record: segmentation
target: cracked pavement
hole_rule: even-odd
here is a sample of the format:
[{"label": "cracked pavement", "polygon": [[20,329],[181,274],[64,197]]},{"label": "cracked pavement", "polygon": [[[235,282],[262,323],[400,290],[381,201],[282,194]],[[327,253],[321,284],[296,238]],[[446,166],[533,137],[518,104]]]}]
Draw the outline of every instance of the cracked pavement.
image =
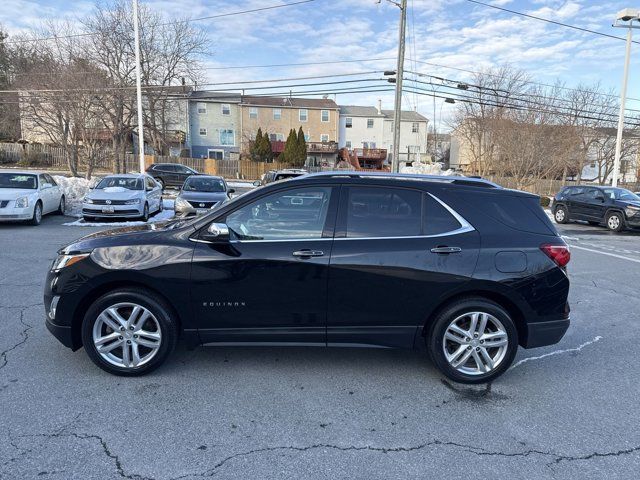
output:
[{"label": "cracked pavement", "polygon": [[[636,478],[640,463],[640,432],[637,419],[640,377],[638,366],[640,264],[574,248],[570,270],[573,325],[559,345],[519,352],[516,361],[535,356],[490,385],[471,387],[453,384],[443,379],[420,352],[379,350],[300,348],[201,348],[190,352],[180,346],[167,365],[147,377],[127,379],[111,376],[93,366],[82,350],[74,353],[62,346],[46,331],[41,301],[44,276],[59,246],[98,229],[63,227],[64,218],[46,217],[40,227],[0,225],[0,475],[0,479],[118,479],[188,480],[206,478],[440,478],[457,475],[517,479],[565,479]],[[573,244],[640,259],[640,234],[611,235],[592,227],[573,225],[561,228]]]}]

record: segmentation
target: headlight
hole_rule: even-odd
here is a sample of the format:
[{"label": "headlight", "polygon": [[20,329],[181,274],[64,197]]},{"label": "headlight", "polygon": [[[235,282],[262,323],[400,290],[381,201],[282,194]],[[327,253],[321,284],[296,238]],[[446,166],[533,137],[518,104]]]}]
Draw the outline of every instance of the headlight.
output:
[{"label": "headlight", "polygon": [[175,201],[175,207],[178,208],[191,208],[191,204],[187,201],[183,199],[184,198],[178,196]]},{"label": "headlight", "polygon": [[89,204],[93,204],[94,202],[94,200],[88,197],[85,197],[84,202]]},{"label": "headlight", "polygon": [[127,205],[133,205],[141,203],[139,198],[135,198],[135,199],[128,200],[124,203]]},{"label": "headlight", "polygon": [[16,204],[15,207],[18,208],[27,208],[29,205],[28,197],[24,196],[26,197],[21,197],[16,200]]},{"label": "headlight", "polygon": [[83,253],[85,254],[62,255],[58,255],[54,261],[51,268],[52,271],[58,271],[64,268],[72,265],[84,259],[89,256],[89,253]]},{"label": "headlight", "polygon": [[627,217],[632,217],[639,213],[640,211],[640,207],[628,206],[625,210]]}]

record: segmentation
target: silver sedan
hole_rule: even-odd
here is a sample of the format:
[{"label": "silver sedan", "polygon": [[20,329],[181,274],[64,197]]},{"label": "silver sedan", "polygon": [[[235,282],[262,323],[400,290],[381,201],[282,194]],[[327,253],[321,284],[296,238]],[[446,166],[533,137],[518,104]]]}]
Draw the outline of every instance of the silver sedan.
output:
[{"label": "silver sedan", "polygon": [[163,211],[162,194],[162,189],[151,176],[144,174],[123,174],[121,175],[111,175],[103,178],[84,198],[82,212],[85,222],[98,218],[135,218],[147,222],[150,213]]}]

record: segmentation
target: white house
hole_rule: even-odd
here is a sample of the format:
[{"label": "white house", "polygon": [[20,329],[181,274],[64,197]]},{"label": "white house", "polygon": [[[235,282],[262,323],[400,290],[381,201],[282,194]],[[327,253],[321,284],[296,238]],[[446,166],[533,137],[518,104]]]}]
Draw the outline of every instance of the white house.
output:
[{"label": "white house", "polygon": [[[351,149],[359,148],[372,149],[383,149],[387,151],[387,157],[390,161],[393,144],[393,126],[394,114],[393,110],[382,110],[380,100],[377,107],[357,106],[340,106],[339,135],[339,146]],[[400,161],[407,161],[419,160],[427,151],[427,133],[428,119],[414,111],[402,111],[400,135]]]},{"label": "white house", "polygon": [[232,154],[239,154],[241,142],[241,120],[240,109],[241,95],[233,93],[204,91],[193,91],[189,97],[189,127],[187,143],[190,147],[192,157],[197,158],[229,159]]}]

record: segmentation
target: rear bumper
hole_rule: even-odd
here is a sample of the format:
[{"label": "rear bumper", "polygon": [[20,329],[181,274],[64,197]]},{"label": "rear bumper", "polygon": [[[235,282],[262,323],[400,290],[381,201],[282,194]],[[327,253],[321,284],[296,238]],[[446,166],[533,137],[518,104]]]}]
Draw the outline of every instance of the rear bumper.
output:
[{"label": "rear bumper", "polygon": [[563,337],[570,325],[570,318],[557,320],[532,323],[527,324],[527,337],[526,341],[522,346],[528,349],[551,345],[558,343]]}]

